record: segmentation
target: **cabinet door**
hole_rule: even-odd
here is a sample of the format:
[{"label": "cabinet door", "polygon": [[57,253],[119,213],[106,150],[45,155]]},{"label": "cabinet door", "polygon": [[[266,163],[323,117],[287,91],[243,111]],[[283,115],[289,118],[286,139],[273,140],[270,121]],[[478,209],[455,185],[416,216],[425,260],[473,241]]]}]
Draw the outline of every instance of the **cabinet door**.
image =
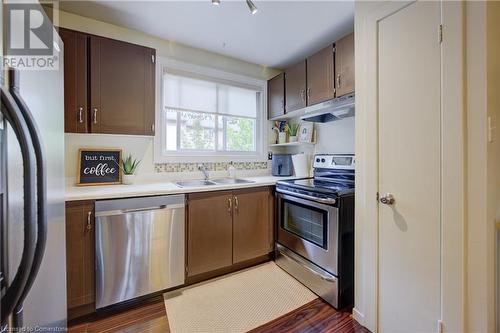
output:
[{"label": "cabinet door", "polygon": [[271,191],[267,188],[248,189],[235,191],[234,196],[233,238],[233,263],[236,263],[251,259],[268,254],[272,247],[272,223],[270,204]]},{"label": "cabinet door", "polygon": [[273,119],[271,118],[277,117],[285,113],[285,88],[284,73],[281,73],[268,81],[268,119]]},{"label": "cabinet door", "polygon": [[88,129],[87,81],[88,35],[78,32],[66,29],[60,28],[59,33],[64,45],[64,89],[65,121],[65,132],[74,133],[87,133]]},{"label": "cabinet door", "polygon": [[155,83],[154,72],[155,51],[149,48],[119,41],[91,35],[90,42],[90,71],[91,129],[92,133],[146,135],[154,135]]},{"label": "cabinet door", "polygon": [[187,268],[187,276],[189,277],[227,267],[232,265],[232,217],[233,201],[232,192],[228,191],[223,192],[218,192],[191,194],[189,196],[188,203]]},{"label": "cabinet door", "polygon": [[95,301],[94,280],[94,241],[94,204],[91,200],[81,202],[66,202],[66,254],[67,276],[67,305],[68,309],[76,308],[84,305],[91,304]]},{"label": "cabinet door", "polygon": [[306,106],[306,61],[304,60],[299,63],[285,70],[285,90],[286,112],[290,112],[304,107]]},{"label": "cabinet door", "polygon": [[335,96],[334,67],[334,52],[333,45],[328,46],[307,59],[307,89],[308,105],[312,105],[334,98]]},{"label": "cabinet door", "polygon": [[335,64],[336,70],[336,95],[337,97],[354,92],[355,90],[355,67],[354,44],[354,33],[346,36],[336,42]]}]

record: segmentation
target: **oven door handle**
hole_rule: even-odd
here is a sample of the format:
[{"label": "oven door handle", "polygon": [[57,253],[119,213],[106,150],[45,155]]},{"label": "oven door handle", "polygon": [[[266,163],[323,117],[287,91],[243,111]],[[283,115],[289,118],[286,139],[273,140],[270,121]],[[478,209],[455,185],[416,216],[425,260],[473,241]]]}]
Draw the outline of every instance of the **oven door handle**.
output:
[{"label": "oven door handle", "polygon": [[324,204],[332,205],[336,203],[336,199],[330,198],[319,198],[303,194],[285,190],[279,188],[275,190],[279,193],[285,194],[313,201]]},{"label": "oven door handle", "polygon": [[294,261],[295,263],[300,265],[301,267],[305,268],[313,274],[318,277],[325,281],[333,283],[337,282],[336,281],[336,280],[329,277],[323,275],[319,273],[313,269],[303,264],[303,263],[296,259],[291,256],[288,255],[281,251],[279,253],[290,260]]}]

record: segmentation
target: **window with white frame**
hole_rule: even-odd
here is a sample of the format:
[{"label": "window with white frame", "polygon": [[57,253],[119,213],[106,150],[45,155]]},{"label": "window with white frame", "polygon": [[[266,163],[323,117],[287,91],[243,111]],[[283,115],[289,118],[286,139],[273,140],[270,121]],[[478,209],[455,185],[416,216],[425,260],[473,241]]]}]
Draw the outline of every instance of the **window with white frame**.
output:
[{"label": "window with white frame", "polygon": [[261,152],[262,114],[263,94],[262,89],[243,84],[229,82],[176,71],[163,70],[162,83],[162,98],[161,119],[162,123],[161,150],[163,156],[195,156],[199,155],[220,156],[234,155],[243,156],[258,156]]}]

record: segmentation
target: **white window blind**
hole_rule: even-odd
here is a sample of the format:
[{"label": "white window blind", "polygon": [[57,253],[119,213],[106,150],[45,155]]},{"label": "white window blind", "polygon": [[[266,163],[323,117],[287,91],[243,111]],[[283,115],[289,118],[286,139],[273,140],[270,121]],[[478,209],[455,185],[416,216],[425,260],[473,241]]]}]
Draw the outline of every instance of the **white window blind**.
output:
[{"label": "white window blind", "polygon": [[256,154],[259,146],[260,121],[262,92],[257,89],[248,88],[210,80],[205,78],[201,79],[165,72],[163,72],[163,95],[162,118],[164,129],[162,144],[164,154],[192,154],[198,152],[217,155],[238,154]]}]

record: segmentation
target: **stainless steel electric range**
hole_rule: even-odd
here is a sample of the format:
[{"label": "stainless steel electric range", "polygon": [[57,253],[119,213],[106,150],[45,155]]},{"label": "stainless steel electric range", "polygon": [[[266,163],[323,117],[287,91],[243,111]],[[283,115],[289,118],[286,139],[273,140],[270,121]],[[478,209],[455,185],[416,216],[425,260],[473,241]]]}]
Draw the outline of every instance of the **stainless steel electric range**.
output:
[{"label": "stainless steel electric range", "polygon": [[278,222],[276,263],[285,270],[337,309],[353,307],[354,297],[354,173],[355,159],[354,155],[344,154],[321,154],[314,157],[314,178],[278,181],[276,187],[278,206]]}]

